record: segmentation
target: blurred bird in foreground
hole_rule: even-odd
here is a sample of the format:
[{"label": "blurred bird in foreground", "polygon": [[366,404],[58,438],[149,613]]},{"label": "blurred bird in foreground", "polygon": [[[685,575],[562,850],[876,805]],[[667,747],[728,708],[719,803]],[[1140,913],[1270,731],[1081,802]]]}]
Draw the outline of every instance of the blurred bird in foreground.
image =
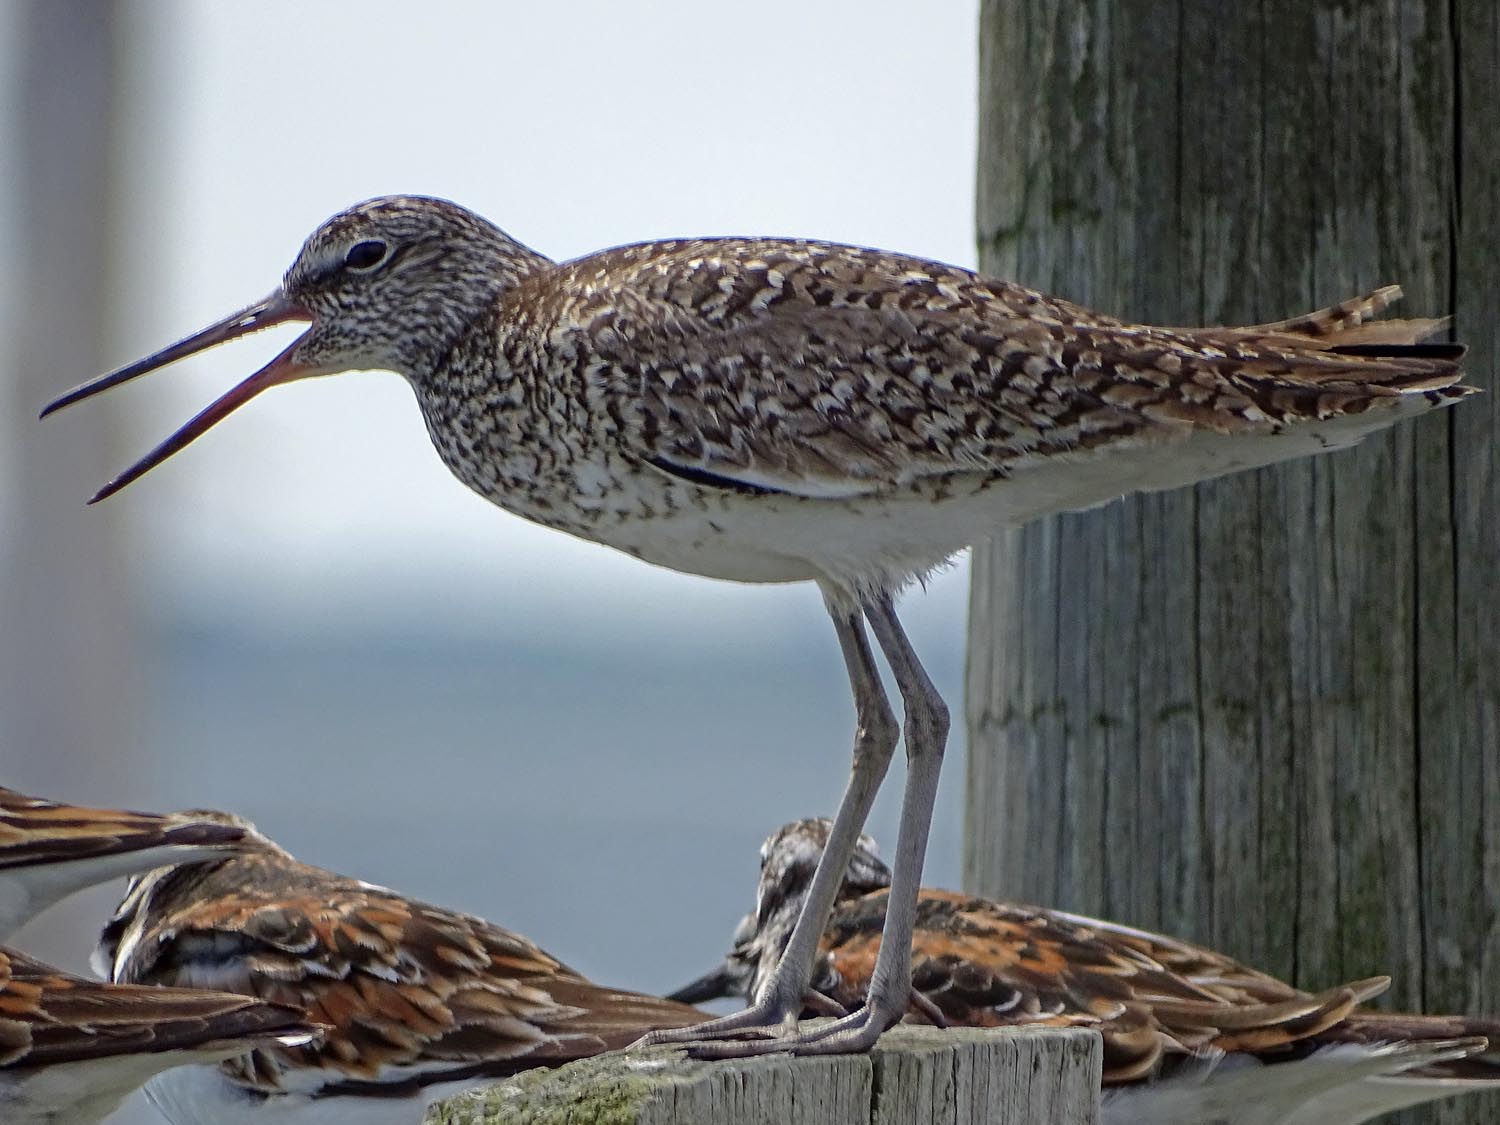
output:
[{"label": "blurred bird in foreground", "polygon": [[195,1062],[209,1064],[261,1048],[294,1049],[315,1041],[321,1032],[297,1009],[221,992],[108,984],[69,975],[14,950],[0,947],[0,1120],[9,1125],[89,1125],[104,1120],[124,1098],[156,1074]]},{"label": "blurred bird in foreground", "polygon": [[49,906],[83,888],[171,863],[185,863],[224,856],[237,848],[245,834],[243,828],[185,813],[155,814],[54,803],[0,787],[0,942]]},{"label": "blurred bird in foreground", "polygon": [[[1067,1026],[1095,1028],[1104,1036],[1105,1124],[1344,1125],[1431,1100],[1475,1091],[1500,1091],[1500,1022],[1456,1016],[1426,1016],[1372,1011],[1359,1006],[1389,987],[1389,977],[1357,981],[1315,993],[1306,993],[1203,947],[1097,919],[925,888],[919,894],[914,942],[914,990],[924,998],[909,1009],[908,1020],[966,1026]],[[785,825],[763,844],[756,911],[741,922],[723,964],[671,996],[695,1004],[723,996],[751,996],[776,966],[829,834],[830,822],[814,818]],[[878,955],[891,877],[869,837],[861,838],[817,954],[808,1014],[861,1004]]]},{"label": "blurred bird in foreground", "polygon": [[[389,368],[408,378],[439,456],[462,482],[511,513],[686,573],[754,583],[817,582],[848,669],[857,727],[853,769],[821,872],[806,895],[806,917],[749,1009],[690,1032],[661,1032],[655,1041],[745,1037],[696,1049],[706,1055],[865,1050],[907,1008],[910,934],[950,717],[895,614],[895,594],[980,538],[1048,513],[1086,508],[1134,491],[1163,489],[1354,444],[1367,434],[1464,397],[1459,345],[1421,342],[1444,325],[1434,320],[1371,322],[1400,292],[1391,286],[1297,319],[1246,327],[1168,328],[1128,323],[1015,285],[921,258],[824,242],[768,238],[681,239],[626,246],[557,264],[470,211],[440,199],[392,195],[348,208],[314,231],[273,294],[173,346],[60,396],[45,414],[217,344],[277,323],[310,321],[310,327],[266,366],[220,398],[94,496],[97,501],[138,478],[270,386],[354,369]],[[863,1007],[830,1027],[795,1029],[817,943],[839,882],[893,754],[898,730],[875,664],[866,625],[889,663],[904,706],[908,767],[885,942]]]},{"label": "blurred bird in foreground", "polygon": [[[184,1064],[216,1062],[261,1047],[300,1047],[316,1039],[319,1030],[307,1022],[301,1010],[222,993],[106,984],[70,975],[12,949],[0,945],[0,1120],[9,1125],[86,1125],[103,1120],[130,1093],[155,1074]],[[189,813],[154,814],[54,803],[0,787],[0,940],[64,897],[86,887],[168,863],[189,863],[231,854],[246,839],[244,827]]]},{"label": "blurred bird in foreground", "polygon": [[[304,864],[259,835],[257,847],[233,858],[204,865],[162,868],[135,879],[95,953],[95,968],[115,981],[218,988],[293,1007],[327,1029],[322,1041],[298,1047],[265,1046],[214,1067],[188,1068],[163,1075],[146,1088],[152,1102],[174,1123],[313,1123],[410,1124],[434,1100],[529,1068],[556,1065],[627,1045],[651,1029],[692,1025],[707,1014],[685,1004],[596,985],[520,936],[481,919],[409,899],[385,889]],[[226,817],[252,833],[253,825]]]}]

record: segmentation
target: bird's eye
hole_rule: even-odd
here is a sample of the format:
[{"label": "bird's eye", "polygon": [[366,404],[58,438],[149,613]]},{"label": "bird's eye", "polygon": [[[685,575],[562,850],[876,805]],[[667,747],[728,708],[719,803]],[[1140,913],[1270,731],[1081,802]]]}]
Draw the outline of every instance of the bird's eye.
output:
[{"label": "bird's eye", "polygon": [[369,271],[386,259],[388,252],[388,245],[382,240],[366,240],[353,244],[345,254],[344,264],[346,268],[358,271]]}]

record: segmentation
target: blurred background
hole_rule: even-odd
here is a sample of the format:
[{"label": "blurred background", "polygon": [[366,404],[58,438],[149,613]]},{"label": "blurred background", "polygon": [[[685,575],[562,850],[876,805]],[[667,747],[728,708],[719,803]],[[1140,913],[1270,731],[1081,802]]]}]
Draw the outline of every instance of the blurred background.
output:
[{"label": "blurred background", "polygon": [[[40,423],[35,411],[58,391],[161,346],[269,292],[317,223],[356,200],[390,192],[434,193],[468,204],[535,248],[561,259],[622,242],[677,235],[787,233],[876,245],[972,265],[976,2],[585,3],[345,3],[34,0],[0,6],[0,784],[71,801],[146,807],[219,806],[242,811],[301,858],[495,919],[607,983],[666,991],[710,966],[753,897],[758,842],[787,818],[832,813],[847,773],[852,722],[844,673],[815,589],[737,587],[662,571],[505,515],[451,480],[431,448],[405,382],[390,373],[357,373],[276,390],[115,499],[86,509],[92,490],[287,343],[291,328],[232,345]],[[913,639],[955,711],[961,702],[966,569],[961,562],[901,603]],[[119,887],[62,906],[18,938],[32,952],[78,970]],[[957,723],[929,859],[929,883],[958,885],[964,753]],[[893,849],[900,767],[871,824],[888,853]],[[118,1121],[154,1120],[138,1101]]]}]

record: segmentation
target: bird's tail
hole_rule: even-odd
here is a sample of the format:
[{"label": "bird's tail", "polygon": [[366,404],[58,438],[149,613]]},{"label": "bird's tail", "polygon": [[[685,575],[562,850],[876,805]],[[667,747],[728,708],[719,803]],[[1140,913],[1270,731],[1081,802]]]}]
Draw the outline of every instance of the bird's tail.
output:
[{"label": "bird's tail", "polygon": [[1328,307],[1293,318],[1242,329],[1249,334],[1293,336],[1299,345],[1348,354],[1381,355],[1425,355],[1435,358],[1459,359],[1466,349],[1460,344],[1426,341],[1451,325],[1451,317],[1374,320],[1403,296],[1399,285],[1388,285]]},{"label": "bird's tail", "polygon": [[1406,1042],[1415,1044],[1464,1042],[1468,1048],[1462,1055],[1438,1060],[1403,1072],[1409,1077],[1476,1080],[1494,1083],[1500,1090],[1500,1020],[1456,1015],[1426,1015],[1358,1010],[1320,1037],[1327,1042],[1372,1043]]},{"label": "bird's tail", "polygon": [[[1450,318],[1373,320],[1402,295],[1399,286],[1390,285],[1298,317],[1262,325],[1207,330],[1231,349],[1242,348],[1252,355],[1262,351],[1292,360],[1292,368],[1252,361],[1239,364],[1234,374],[1239,387],[1272,417],[1300,418],[1357,415],[1372,407],[1399,408],[1404,413],[1447,405],[1479,390],[1463,381],[1462,359],[1467,349],[1463,344],[1429,339],[1450,326]],[[1356,430],[1369,424],[1355,421]]]}]

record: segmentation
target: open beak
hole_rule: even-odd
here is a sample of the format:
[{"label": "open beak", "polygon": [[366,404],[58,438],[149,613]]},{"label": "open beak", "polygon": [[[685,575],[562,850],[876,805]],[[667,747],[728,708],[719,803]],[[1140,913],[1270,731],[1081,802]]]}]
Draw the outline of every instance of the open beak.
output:
[{"label": "open beak", "polygon": [[[43,418],[60,409],[209,348],[277,324],[294,321],[311,322],[310,312],[278,290],[274,294],[148,357],[79,386],[50,403],[40,412]],[[321,368],[305,365],[292,358],[305,333],[258,371],[205,408],[144,457],[104,486],[89,501],[90,505],[112,495],[202,435],[215,424],[270,386],[327,373]]]}]

